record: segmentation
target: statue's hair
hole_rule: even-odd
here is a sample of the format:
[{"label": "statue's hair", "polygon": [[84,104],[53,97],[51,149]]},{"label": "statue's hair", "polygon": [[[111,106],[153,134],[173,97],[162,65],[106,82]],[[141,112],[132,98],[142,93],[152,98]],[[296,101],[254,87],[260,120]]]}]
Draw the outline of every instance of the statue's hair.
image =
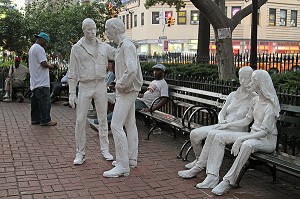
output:
[{"label": "statue's hair", "polygon": [[94,25],[95,24],[94,20],[90,18],[87,18],[83,20],[82,25],[82,29],[83,31],[88,24],[93,24]]},{"label": "statue's hair", "polygon": [[265,97],[269,100],[270,100],[274,107],[274,111],[276,116],[279,117],[280,107],[279,102],[274,86],[271,78],[268,72],[264,70],[255,70],[252,75],[252,81],[255,81],[257,84],[262,94]]},{"label": "statue's hair", "polygon": [[107,26],[108,26],[112,27],[115,31],[116,34],[124,34],[125,32],[125,26],[121,19],[117,18],[112,18],[106,21]]},{"label": "statue's hair", "polygon": [[249,66],[245,66],[239,69],[239,73],[243,72],[247,72],[252,73],[253,71],[253,69]]}]

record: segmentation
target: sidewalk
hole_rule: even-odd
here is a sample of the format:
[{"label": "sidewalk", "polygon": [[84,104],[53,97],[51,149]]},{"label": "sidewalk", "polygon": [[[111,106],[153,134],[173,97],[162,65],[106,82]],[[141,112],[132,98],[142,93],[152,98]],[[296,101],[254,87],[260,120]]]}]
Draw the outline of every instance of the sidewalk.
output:
[{"label": "sidewalk", "polygon": [[[270,183],[272,180],[271,175],[254,170],[248,171],[244,176],[241,182],[242,188],[229,190],[230,192],[220,197],[214,196],[209,189],[198,189],[194,186],[205,178],[205,171],[198,174],[197,178],[189,179],[182,179],[177,176],[177,172],[184,169],[185,162],[175,159],[185,138],[173,139],[169,132],[164,132],[160,135],[152,135],[149,141],[144,140],[149,129],[143,125],[141,121],[138,121],[139,137],[139,154],[138,167],[134,169],[128,177],[114,178],[104,178],[101,173],[112,168],[111,163],[104,160],[100,155],[99,139],[97,133],[87,126],[87,135],[86,162],[79,167],[72,164],[75,154],[74,130],[75,124],[75,110],[61,105],[61,101],[52,105],[52,119],[59,124],[54,127],[44,127],[30,124],[30,106],[28,100],[22,103],[13,102],[9,103],[0,101],[0,198],[19,199],[39,199],[46,198],[53,199],[78,198],[83,199],[146,198],[184,199],[188,198],[253,199],[258,198],[263,199],[300,198],[300,188],[281,181],[275,184]],[[222,167],[221,176],[228,170],[232,161],[226,158]],[[111,153],[115,155],[112,135],[109,135]]]}]

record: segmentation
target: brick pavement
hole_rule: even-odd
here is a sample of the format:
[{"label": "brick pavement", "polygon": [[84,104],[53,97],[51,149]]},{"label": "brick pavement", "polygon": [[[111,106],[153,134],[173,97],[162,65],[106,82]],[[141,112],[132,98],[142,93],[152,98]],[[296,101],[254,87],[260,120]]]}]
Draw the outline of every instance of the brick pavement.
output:
[{"label": "brick pavement", "polygon": [[[161,135],[153,135],[148,142],[144,140],[148,129],[138,120],[138,127],[140,136],[139,155],[138,167],[134,169],[129,177],[113,178],[103,178],[102,173],[112,167],[110,162],[105,161],[100,155],[99,148],[99,142],[97,133],[88,127],[87,134],[86,162],[79,167],[72,164],[75,153],[74,131],[75,119],[75,110],[57,103],[52,106],[52,119],[59,122],[56,127],[43,127],[35,125],[30,125],[30,109],[28,100],[23,103],[14,102],[10,103],[0,102],[0,159],[1,163],[0,172],[0,198],[19,199],[34,199],[47,198],[51,199],[66,198],[100,199],[129,198],[164,198],[168,199],[177,198],[181,199],[190,198],[232,198],[237,199],[270,198],[274,199],[285,198],[300,198],[300,188],[281,181],[275,184],[270,183],[272,177],[259,171],[248,171],[243,178],[241,184],[242,188],[232,190],[223,196],[219,197],[213,195],[210,189],[198,189],[194,187],[197,183],[203,181],[206,172],[202,172],[194,179],[182,179],[177,176],[177,171],[184,169],[185,162],[176,159],[180,146],[184,142],[184,138],[173,139],[168,132],[163,131]],[[225,158],[221,172],[221,176],[227,171],[232,160]],[[114,155],[113,136],[109,136],[112,155]]]}]

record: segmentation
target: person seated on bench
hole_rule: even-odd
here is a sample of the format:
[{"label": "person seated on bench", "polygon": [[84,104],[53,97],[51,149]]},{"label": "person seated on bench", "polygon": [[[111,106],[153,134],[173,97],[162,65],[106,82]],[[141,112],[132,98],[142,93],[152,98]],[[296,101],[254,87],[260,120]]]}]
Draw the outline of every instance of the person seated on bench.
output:
[{"label": "person seated on bench", "polygon": [[[25,66],[21,64],[20,65],[21,58],[17,57],[16,56],[14,65],[10,66],[8,76],[5,81],[5,89],[6,93],[4,96],[4,100],[2,101],[12,101],[12,89],[16,87],[20,87],[24,86],[24,80],[25,80],[28,73],[29,73],[29,69]],[[23,93],[20,93],[20,98],[24,99]]]},{"label": "person seated on bench", "polygon": [[[230,93],[227,98],[225,103],[218,116],[218,123],[221,124],[230,122],[235,121],[241,119],[245,117],[250,107],[250,103],[253,98],[258,95],[254,92],[248,91],[246,88],[251,81],[251,76],[254,70],[249,66],[245,66],[239,70],[239,78],[240,86],[237,90]],[[192,162],[185,165],[188,170],[179,171],[178,175],[183,178],[191,178],[195,176],[206,167],[206,163],[211,145],[213,134],[209,138],[208,135],[209,131],[217,127],[218,124],[213,125],[205,126],[192,130],[190,134],[190,139],[196,159]],[[249,127],[245,124],[244,126],[236,127],[232,128],[231,131],[246,131]],[[202,140],[206,139],[206,140],[204,145],[202,149]]]},{"label": "person seated on bench", "polygon": [[[154,76],[155,79],[153,80],[147,88],[147,91],[144,93],[139,95],[135,102],[135,110],[138,111],[148,112],[150,111],[150,107],[153,101],[157,98],[163,96],[168,96],[168,85],[164,78],[166,67],[161,64],[157,64],[152,67]],[[154,105],[152,111],[157,110],[161,108],[167,101],[167,99],[163,99],[158,102],[158,103]],[[107,119],[109,126],[112,118],[112,111],[111,113],[107,115]],[[98,120],[96,119],[94,120],[89,120],[90,124],[93,125],[98,125]],[[112,104],[113,103],[112,98],[114,97],[110,96],[109,95],[109,100]],[[112,93],[107,93],[110,94],[114,94]]]},{"label": "person seated on bench", "polygon": [[60,100],[59,97],[61,94],[63,88],[69,89],[68,88],[68,75],[67,73],[61,78],[60,82],[56,82],[53,86],[51,96],[50,94],[51,99],[51,103],[54,103]]},{"label": "person seated on bench", "polygon": [[105,82],[107,86],[108,88],[110,84],[111,86],[111,84],[115,79],[115,61],[113,60],[108,60],[107,71],[105,79]]},{"label": "person seated on bench", "polygon": [[[197,184],[196,188],[213,188],[212,192],[217,195],[222,195],[228,191],[236,182],[241,170],[252,153],[260,151],[268,153],[272,153],[276,149],[277,134],[276,121],[279,116],[280,108],[279,101],[270,76],[268,72],[264,70],[257,70],[253,72],[249,89],[257,92],[258,96],[252,99],[250,108],[245,118],[240,120],[230,122],[225,124],[221,124],[214,130],[212,130],[215,134],[212,145],[207,162],[207,167],[206,171],[207,175],[206,179],[201,183]],[[234,156],[237,156],[233,164],[230,169],[224,177],[222,182],[219,184],[219,172],[223,159],[225,147],[228,144],[233,144],[231,152]],[[249,131],[232,132],[231,128],[249,125],[253,123]]]}]

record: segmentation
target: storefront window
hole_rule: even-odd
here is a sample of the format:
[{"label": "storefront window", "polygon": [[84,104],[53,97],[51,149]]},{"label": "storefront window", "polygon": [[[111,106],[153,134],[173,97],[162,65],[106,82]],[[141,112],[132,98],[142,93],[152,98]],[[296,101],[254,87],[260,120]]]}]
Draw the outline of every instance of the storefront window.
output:
[{"label": "storefront window", "polygon": [[197,10],[193,11],[191,11],[191,23],[190,21],[191,25],[198,25],[199,23],[199,11]]},{"label": "storefront window", "polygon": [[274,9],[270,8],[269,11],[269,25],[272,26],[276,26],[276,9]]},{"label": "storefront window", "polygon": [[287,10],[282,10],[281,8],[280,13],[280,26],[286,26],[287,14]]},{"label": "storefront window", "polygon": [[159,12],[152,12],[152,24],[159,24]]},{"label": "storefront window", "polygon": [[177,24],[180,25],[186,25],[186,11],[178,11],[177,14]]},{"label": "storefront window", "polygon": [[291,21],[290,26],[293,27],[297,27],[297,11],[295,10],[291,10]]}]

